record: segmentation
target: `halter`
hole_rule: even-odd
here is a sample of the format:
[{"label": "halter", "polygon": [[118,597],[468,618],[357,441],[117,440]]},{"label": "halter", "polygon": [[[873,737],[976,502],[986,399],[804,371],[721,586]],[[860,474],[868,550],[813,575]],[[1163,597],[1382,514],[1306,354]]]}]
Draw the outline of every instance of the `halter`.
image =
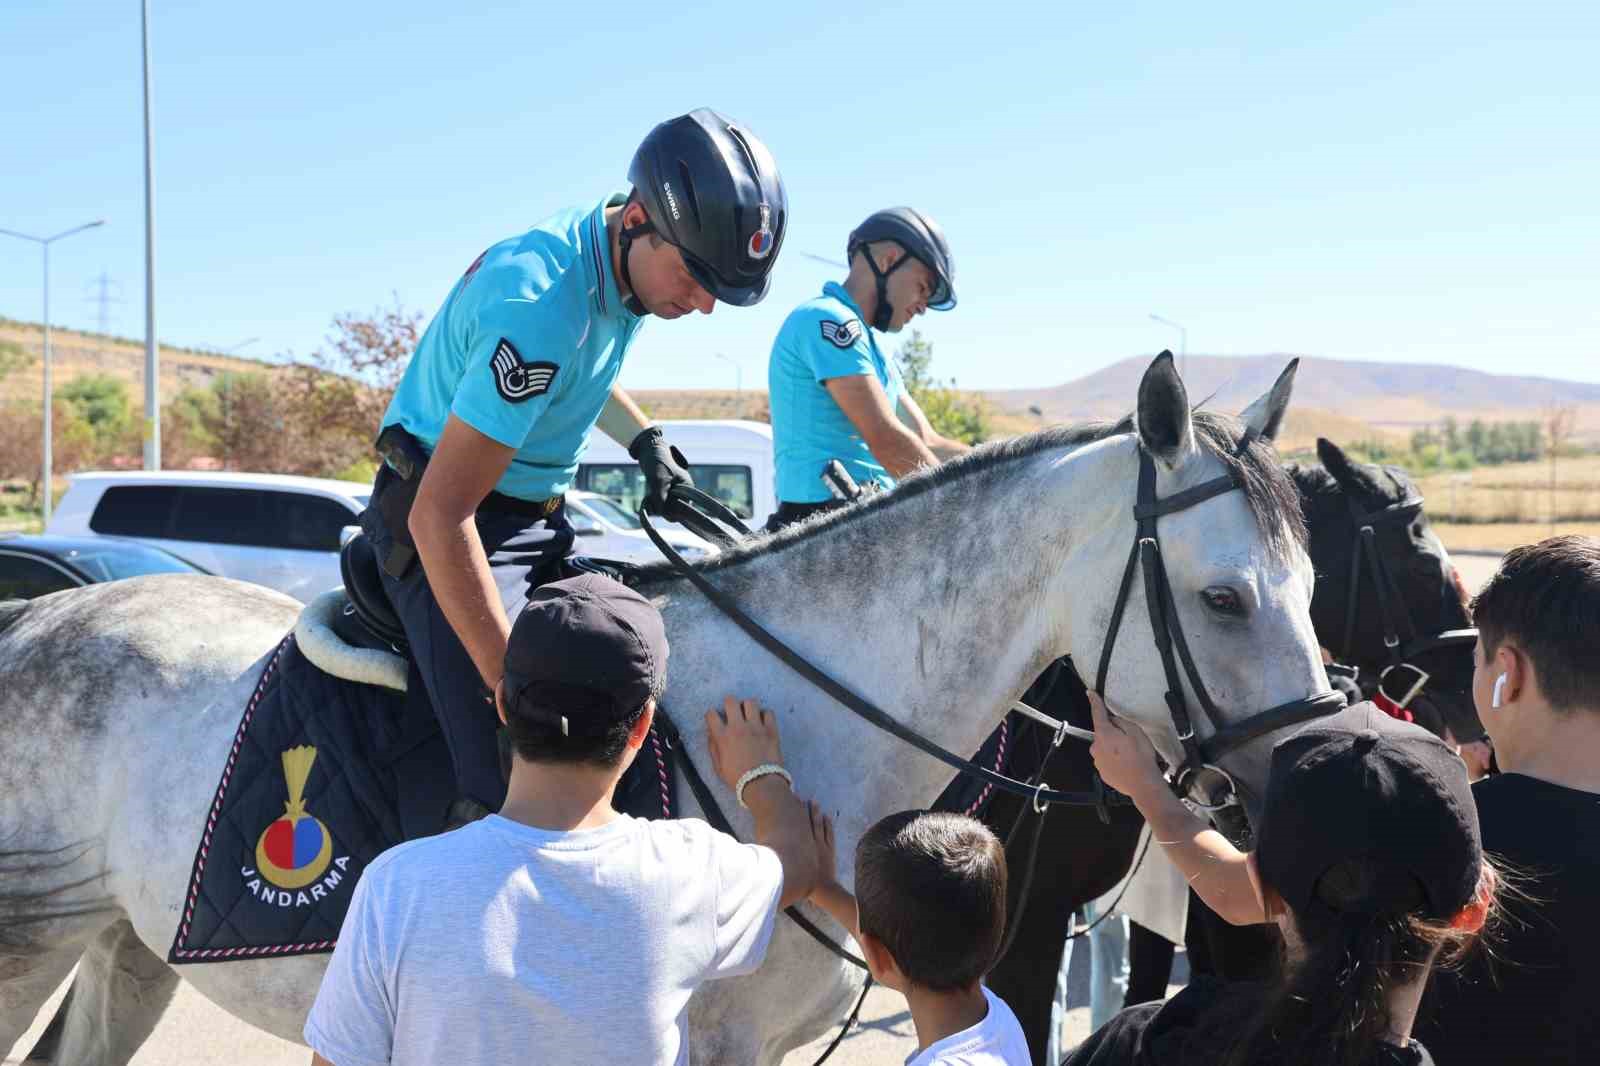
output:
[{"label": "halter", "polygon": [[[1096,676],[1095,689],[1104,696],[1112,656],[1136,571],[1142,570],[1147,610],[1168,686],[1164,697],[1185,758],[1173,775],[1174,790],[1204,810],[1214,811],[1237,803],[1237,789],[1231,776],[1217,764],[1222,756],[1265,734],[1336,713],[1346,705],[1343,695],[1331,690],[1275,706],[1231,725],[1225,725],[1197,670],[1177,615],[1170,584],[1162,559],[1156,523],[1161,516],[1179,512],[1220,495],[1242,488],[1234,476],[1228,473],[1168,497],[1157,497],[1155,463],[1147,449],[1139,442],[1138,494],[1134,509],[1136,536],[1122,578]],[[1212,733],[1203,740],[1197,737],[1184,692],[1179,662]],[[1254,435],[1248,433],[1237,448],[1240,455],[1249,446]]]},{"label": "halter", "polygon": [[[1407,523],[1420,514],[1424,501],[1418,494],[1369,512],[1363,512],[1352,497],[1346,496],[1355,532],[1341,661],[1353,662],[1354,640],[1363,569],[1370,576],[1376,595],[1384,634],[1383,641],[1388,661],[1380,670],[1376,702],[1387,713],[1399,716],[1430,682],[1431,675],[1408,660],[1434,650],[1477,643],[1477,628],[1445,630],[1420,637],[1376,539],[1376,526],[1386,523]],[[1409,684],[1398,697],[1387,689],[1391,673]],[[1403,643],[1397,621],[1402,622],[1407,635]]]}]

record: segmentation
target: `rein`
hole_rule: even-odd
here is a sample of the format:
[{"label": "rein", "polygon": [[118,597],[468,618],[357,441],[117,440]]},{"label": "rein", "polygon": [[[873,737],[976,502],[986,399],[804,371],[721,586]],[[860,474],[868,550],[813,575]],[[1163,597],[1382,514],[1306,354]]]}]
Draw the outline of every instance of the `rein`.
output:
[{"label": "rein", "polygon": [[[637,514],[642,527],[677,572],[692,583],[707,599],[740,627],[752,639],[816,687],[872,725],[962,773],[975,777],[994,787],[1032,801],[1035,809],[1050,805],[1097,806],[1103,799],[1097,792],[1058,791],[1045,788],[1041,782],[1022,781],[997,772],[951,752],[902,723],[870,701],[851,690],[804,658],[746,613],[743,608],[714,585],[705,575],[697,571],[659,534],[642,506]],[[1030,708],[1031,716],[1053,727],[1061,738],[1072,735],[1072,727]],[[675,487],[671,494],[703,504],[703,500],[713,499],[698,491]],[[739,529],[743,526],[729,510],[728,515]]]}]

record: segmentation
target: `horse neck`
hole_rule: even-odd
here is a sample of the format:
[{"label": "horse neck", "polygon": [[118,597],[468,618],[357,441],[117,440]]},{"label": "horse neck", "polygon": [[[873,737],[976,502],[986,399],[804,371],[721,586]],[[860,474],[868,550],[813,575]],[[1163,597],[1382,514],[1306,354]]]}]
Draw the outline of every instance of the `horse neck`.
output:
[{"label": "horse neck", "polygon": [[[1071,498],[1104,498],[1104,494],[1081,491],[1104,463],[1080,462],[1065,447],[1007,460],[861,512],[752,558],[710,572],[710,579],[798,654],[911,728],[963,756],[975,751],[1007,707],[1058,653],[1064,605],[1051,594],[1072,542]],[[778,713],[784,750],[801,792],[859,813],[859,829],[881,814],[931,801],[953,774],[949,768],[872,726],[835,702],[756,645],[701,595],[682,584],[670,587],[664,609],[672,642],[668,704],[685,708],[719,707],[725,695],[755,696]],[[679,722],[698,734],[703,721]]]}]

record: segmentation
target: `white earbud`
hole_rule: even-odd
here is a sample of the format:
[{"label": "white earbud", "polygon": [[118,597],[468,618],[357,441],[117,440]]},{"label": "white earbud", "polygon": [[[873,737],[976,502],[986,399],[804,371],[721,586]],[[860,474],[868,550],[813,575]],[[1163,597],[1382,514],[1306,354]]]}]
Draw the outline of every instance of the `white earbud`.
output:
[{"label": "white earbud", "polygon": [[1498,676],[1493,686],[1491,706],[1496,709],[1500,708],[1502,704],[1502,698],[1504,687],[1507,681],[1507,674],[1503,673]]}]

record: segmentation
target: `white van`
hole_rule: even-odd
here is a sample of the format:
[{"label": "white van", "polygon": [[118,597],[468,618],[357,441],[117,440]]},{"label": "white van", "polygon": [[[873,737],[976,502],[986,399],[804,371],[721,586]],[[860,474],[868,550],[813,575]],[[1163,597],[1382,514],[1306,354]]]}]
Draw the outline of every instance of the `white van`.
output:
[{"label": "white van", "polygon": [[274,588],[304,602],[341,583],[338,559],[341,529],[356,524],[371,492],[370,484],[287,475],[230,472],[132,471],[71,474],[68,488],[45,530],[52,534],[130,538],[165,549],[213,573]]},{"label": "white van", "polygon": [[[52,515],[47,532],[54,535],[128,538],[162,548],[214,574],[267,586],[305,602],[342,583],[339,559],[343,529],[356,525],[371,492],[369,484],[286,475],[230,472],[85,472],[69,476],[69,489]],[[576,553],[642,564],[661,561],[662,555],[640,529],[637,519],[602,496],[577,491],[569,495],[568,518],[577,534]],[[692,533],[671,527],[661,533],[685,558],[698,559],[715,553],[717,548]]]},{"label": "white van", "polygon": [[[754,529],[763,525],[776,508],[776,496],[772,434],[770,424],[743,420],[677,420],[660,422],[668,443],[678,446],[689,463],[689,471],[697,487],[722,501]],[[581,459],[574,487],[613,498],[630,512],[636,510],[644,491],[643,474],[624,448],[595,431]]]}]

